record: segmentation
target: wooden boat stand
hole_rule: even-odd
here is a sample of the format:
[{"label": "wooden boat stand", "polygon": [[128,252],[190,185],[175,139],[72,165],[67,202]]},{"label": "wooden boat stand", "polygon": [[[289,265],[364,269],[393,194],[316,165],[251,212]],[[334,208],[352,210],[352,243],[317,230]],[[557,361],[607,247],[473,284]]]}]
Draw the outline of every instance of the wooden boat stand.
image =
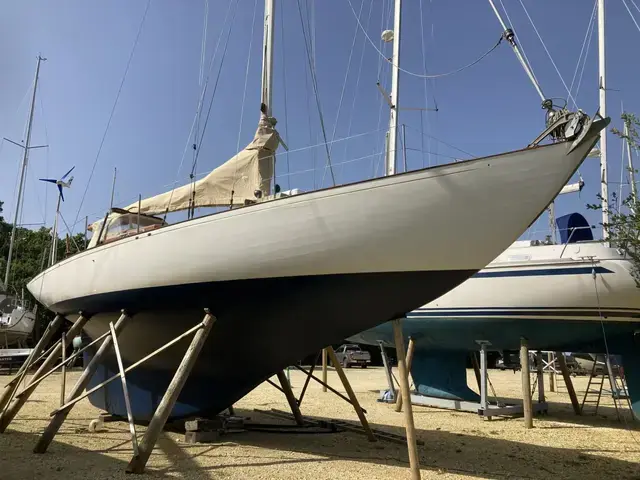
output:
[{"label": "wooden boat stand", "polygon": [[[399,380],[401,395],[397,395],[400,400],[396,405],[398,411],[402,408],[402,397],[406,399],[404,411],[406,432],[406,436],[397,435],[371,428],[365,416],[366,411],[361,407],[353,390],[331,346],[325,348],[318,355],[314,363],[308,371],[299,365],[293,366],[305,374],[306,378],[299,398],[296,402],[284,372],[278,372],[279,386],[271,380],[266,381],[286,395],[292,414],[276,410],[266,411],[258,410],[260,413],[281,418],[295,420],[298,426],[307,425],[322,428],[329,426],[341,430],[347,430],[366,435],[370,441],[383,440],[408,445],[411,473],[413,479],[420,479],[420,469],[417,445],[424,445],[422,441],[416,438],[411,402],[409,400],[409,385],[408,381],[409,369],[415,346],[410,338],[409,350],[405,356],[400,320],[395,320],[394,325],[394,336],[399,359],[400,380]],[[316,419],[306,418],[301,415],[299,408],[311,378],[322,386],[323,390],[327,389],[352,405],[360,420],[360,426],[348,421],[329,419]],[[326,370],[325,356],[332,363],[340,379],[348,397],[337,391],[325,382],[312,374],[321,354],[323,358],[323,377]]]},{"label": "wooden boat stand", "polygon": [[[108,331],[71,355],[66,356],[66,349],[90,319],[89,315],[82,312],[66,334],[46,351],[42,353],[45,347],[53,338],[65,318],[58,314],[51,323],[23,366],[6,386],[0,397],[0,433],[4,432],[35,390],[39,384],[59,369],[63,370],[85,351],[100,342],[98,349],[68,394],[64,394],[66,376],[61,377],[61,406],[51,413],[51,420],[33,449],[34,453],[45,453],[75,404],[118,378],[122,383],[128,422],[130,427],[133,455],[126,469],[127,473],[143,473],[148,460],[216,319],[206,308],[204,320],[128,367],[124,368],[117,339],[131,317],[124,309],[115,324],[110,323]],[[322,350],[334,366],[346,392],[347,397],[313,375],[315,364],[308,371],[296,365],[307,376],[299,399],[295,397],[285,373],[281,371],[276,374],[280,385],[267,381],[283,392],[287,400],[298,429],[304,426],[307,434],[312,430],[324,433],[328,431],[349,430],[365,434],[370,441],[384,440],[408,443],[414,478],[416,470],[416,443],[423,444],[415,439],[410,402],[405,402],[405,418],[410,419],[411,427],[407,426],[407,438],[371,429],[365,416],[366,411],[361,406],[331,346]],[[142,439],[138,442],[127,386],[126,374],[185,338],[192,335],[192,340],[171,382],[157,408]],[[311,378],[352,405],[359,418],[361,426],[338,420],[324,421],[304,418],[299,409]],[[120,372],[87,391],[84,391],[105,355],[113,347]],[[404,351],[402,347],[401,384],[402,395],[408,397],[408,382]],[[284,425],[258,425],[253,430],[296,432]],[[44,361],[22,390],[17,391],[30,368],[45,357]],[[232,405],[225,426],[231,431],[238,425],[239,417],[234,416]],[[209,420],[198,419],[190,422],[185,422],[185,426],[196,430]],[[198,435],[187,430],[187,434],[197,441]],[[61,354],[62,361],[56,364]],[[283,411],[280,416],[288,416]]]},{"label": "wooden boat stand", "polygon": [[419,456],[417,448],[417,442],[412,407],[411,395],[408,378],[410,372],[408,366],[409,361],[413,356],[413,348],[410,357],[405,354],[405,350],[401,320],[397,319],[393,321],[393,329],[398,365],[400,389],[400,398],[404,400],[404,408],[402,409],[402,403],[396,406],[396,411],[403,409],[406,434],[411,476],[413,480],[420,480],[421,477]]},{"label": "wooden boat stand", "polygon": [[45,346],[50,343],[62,324],[64,320],[63,316],[57,315],[47,326],[43,335],[26,360],[20,368],[12,380],[5,385],[4,391],[0,397],[0,411],[4,412],[6,406],[12,401],[15,392],[25,376],[30,367],[42,358],[42,352]]},{"label": "wooden boat stand", "polygon": [[[366,410],[361,407],[341,366],[335,357],[335,353],[331,347],[326,347],[319,352],[309,371],[299,365],[293,365],[306,376],[299,398],[296,399],[284,371],[277,372],[278,383],[267,378],[266,382],[284,394],[292,413],[275,410],[266,411],[257,409],[253,411],[264,415],[294,421],[296,425],[257,423],[246,422],[249,418],[234,416],[232,407],[229,408],[229,415],[221,414],[211,418],[200,418],[186,422],[178,427],[185,429],[185,443],[208,443],[218,441],[222,435],[251,431],[258,431],[274,433],[286,433],[290,434],[331,433],[347,430],[364,435],[372,442],[382,440],[404,444],[408,441],[406,437],[371,428],[365,416]],[[301,414],[300,408],[309,384],[312,379],[328,390],[352,405],[360,420],[360,425],[336,419],[321,419],[305,417]],[[314,375],[315,365],[322,355],[333,363],[347,393],[347,397]]]},{"label": "wooden boat stand", "polygon": [[330,345],[321,351],[324,358],[325,353],[333,365],[338,375],[348,396],[345,396],[312,374],[320,354],[316,357],[316,361],[309,371],[298,365],[293,365],[299,370],[303,372],[307,377],[299,399],[296,399],[289,383],[283,371],[276,373],[280,383],[280,387],[268,378],[266,382],[273,386],[282,392],[286,397],[293,416],[298,426],[306,425],[307,422],[302,415],[299,408],[311,378],[327,389],[352,405],[357,414],[365,434],[372,443],[377,441],[376,436],[371,429],[365,415],[366,411],[361,407],[353,390],[340,364],[337,359],[333,349]]},{"label": "wooden boat stand", "polygon": [[[117,338],[131,317],[123,310],[116,323],[110,323],[108,331],[83,348],[66,358],[59,364],[55,365],[62,352],[82,329],[90,317],[82,312],[67,333],[49,351],[47,358],[21,391],[16,392],[29,368],[47,354],[47,352],[34,360],[51,340],[64,319],[59,314],[54,318],[22,368],[7,385],[0,399],[0,433],[4,432],[39,384],[57,370],[69,364],[87,349],[100,342],[100,346],[72,389],[66,397],[66,402],[51,413],[51,421],[39,439],[33,451],[38,454],[45,452],[75,404],[120,377],[122,383],[134,454],[127,468],[127,473],[143,473],[147,462],[183,387],[194,365],[212,327],[217,319],[205,308],[205,314],[202,321],[172,340],[126,368],[123,364]],[[193,338],[174,376],[154,414],[140,443],[138,445],[125,374],[192,334]],[[113,345],[120,372],[87,391],[83,392],[104,356]]]}]

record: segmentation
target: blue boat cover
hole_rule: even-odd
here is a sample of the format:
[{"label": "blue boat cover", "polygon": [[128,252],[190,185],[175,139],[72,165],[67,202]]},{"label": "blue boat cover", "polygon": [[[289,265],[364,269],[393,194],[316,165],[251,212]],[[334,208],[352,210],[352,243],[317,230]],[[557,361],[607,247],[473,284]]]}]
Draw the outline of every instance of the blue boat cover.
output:
[{"label": "blue boat cover", "polygon": [[590,226],[584,216],[578,213],[571,213],[557,218],[556,222],[560,235],[561,241],[563,244],[570,243],[574,243],[582,241],[589,241],[593,240],[593,234]]}]

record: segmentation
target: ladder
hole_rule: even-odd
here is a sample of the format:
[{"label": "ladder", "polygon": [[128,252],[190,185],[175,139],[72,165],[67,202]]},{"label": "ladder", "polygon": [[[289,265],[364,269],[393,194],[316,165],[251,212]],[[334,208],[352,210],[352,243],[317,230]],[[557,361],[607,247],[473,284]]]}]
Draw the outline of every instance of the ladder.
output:
[{"label": "ladder", "polygon": [[[590,404],[595,407],[593,415],[597,414],[606,378],[609,382],[610,392],[612,398],[618,421],[621,421],[621,409],[626,401],[627,407],[634,418],[630,395],[629,396],[625,378],[619,370],[617,376],[612,368],[609,356],[605,354],[595,354],[594,361],[590,376],[581,406],[581,410],[584,414],[584,408],[585,404]],[[597,372],[600,366],[601,371]]]},{"label": "ladder", "polygon": [[595,407],[592,415],[597,415],[597,413],[601,398],[605,380],[604,372],[600,375],[597,374],[597,356],[596,356],[584,395],[581,405],[581,412],[585,415],[585,405],[591,405]]},{"label": "ladder", "polygon": [[635,416],[631,402],[631,398],[628,392],[626,380],[623,371],[621,371],[619,366],[618,368],[617,376],[611,366],[608,356],[606,359],[607,372],[609,377],[612,397],[615,406],[618,419],[620,420],[620,413],[618,407],[618,401],[621,408],[624,404],[625,401],[633,419]]}]

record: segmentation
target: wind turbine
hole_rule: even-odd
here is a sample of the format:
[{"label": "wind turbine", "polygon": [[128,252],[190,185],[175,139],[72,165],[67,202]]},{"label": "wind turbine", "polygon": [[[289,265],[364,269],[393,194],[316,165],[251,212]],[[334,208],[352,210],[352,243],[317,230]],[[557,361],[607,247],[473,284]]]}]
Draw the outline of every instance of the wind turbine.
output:
[{"label": "wind turbine", "polygon": [[60,204],[64,199],[63,188],[70,188],[74,177],[72,175],[67,182],[65,180],[74,169],[75,165],[59,179],[38,179],[41,181],[52,183],[56,185],[59,191],[52,235],[52,245],[50,255],[50,265],[52,265],[56,262],[57,242],[57,234],[58,220],[60,208]]}]

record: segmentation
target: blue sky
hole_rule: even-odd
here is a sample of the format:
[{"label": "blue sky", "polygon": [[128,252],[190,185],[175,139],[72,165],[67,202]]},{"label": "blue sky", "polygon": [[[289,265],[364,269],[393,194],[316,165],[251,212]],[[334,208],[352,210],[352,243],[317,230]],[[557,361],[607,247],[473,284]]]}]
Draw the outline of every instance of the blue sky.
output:
[{"label": "blue sky", "polygon": [[[143,0],[84,1],[4,0],[0,26],[0,135],[18,141],[23,138],[37,53],[49,59],[42,65],[32,144],[49,144],[49,149],[32,150],[22,224],[52,223],[56,189],[36,179],[60,175],[75,165],[75,181],[61,212],[69,225],[79,218],[75,231],[83,231],[85,214],[92,221],[103,215],[109,203],[113,170],[117,166],[116,204],[124,206],[138,198],[166,190],[173,182],[186,183],[193,157],[188,152],[182,170],[178,171],[202,87],[200,75],[205,1],[152,0],[115,112],[90,182],[90,175],[147,2]],[[359,31],[351,48],[357,26],[347,0],[284,0],[277,2],[273,111],[281,134],[294,152],[278,157],[278,182],[285,188],[330,186],[330,175],[321,168],[327,157],[324,147],[303,149],[323,142],[311,85],[298,5],[315,41],[315,58],[320,101],[328,138],[360,137],[334,144],[331,154],[338,183],[382,173],[380,154],[389,111],[376,87],[377,79],[388,86],[388,67]],[[427,102],[431,109],[436,101],[440,111],[422,115],[415,111],[401,112],[400,122],[407,125],[408,168],[468,157],[448,144],[478,156],[525,147],[545,126],[538,96],[505,42],[478,64],[461,73],[427,82]],[[263,0],[209,0],[204,76],[219,37],[221,45],[211,71],[209,94],[220,74],[196,170],[201,174],[224,162],[251,139],[258,119]],[[476,59],[497,41],[502,30],[487,1],[404,0],[402,67],[413,72],[423,72],[423,60],[431,74],[452,71]],[[522,0],[567,84],[571,83],[594,4],[592,0]],[[607,0],[608,113],[618,125],[621,101],[629,111],[640,112],[640,99],[635,88],[640,71],[632,53],[640,47],[640,36],[621,0]],[[518,0],[502,1],[547,97],[566,97],[566,92]],[[21,151],[4,141],[0,153],[0,200],[5,201],[5,216],[11,219]],[[378,44],[381,31],[392,26],[388,0],[351,0],[371,38]],[[577,102],[590,115],[597,110],[597,34],[593,32]],[[558,201],[558,215],[583,208],[599,191],[597,159],[587,159],[580,171],[587,184],[582,193]],[[425,107],[424,80],[401,74],[401,107]],[[620,175],[621,143],[610,134],[610,190],[616,190]],[[221,51],[230,26],[228,48],[220,70]],[[200,133],[211,97],[206,97]],[[597,215],[589,213],[590,222],[597,223]],[[427,54],[422,54],[422,31]],[[390,55],[390,44],[382,48]]]}]

